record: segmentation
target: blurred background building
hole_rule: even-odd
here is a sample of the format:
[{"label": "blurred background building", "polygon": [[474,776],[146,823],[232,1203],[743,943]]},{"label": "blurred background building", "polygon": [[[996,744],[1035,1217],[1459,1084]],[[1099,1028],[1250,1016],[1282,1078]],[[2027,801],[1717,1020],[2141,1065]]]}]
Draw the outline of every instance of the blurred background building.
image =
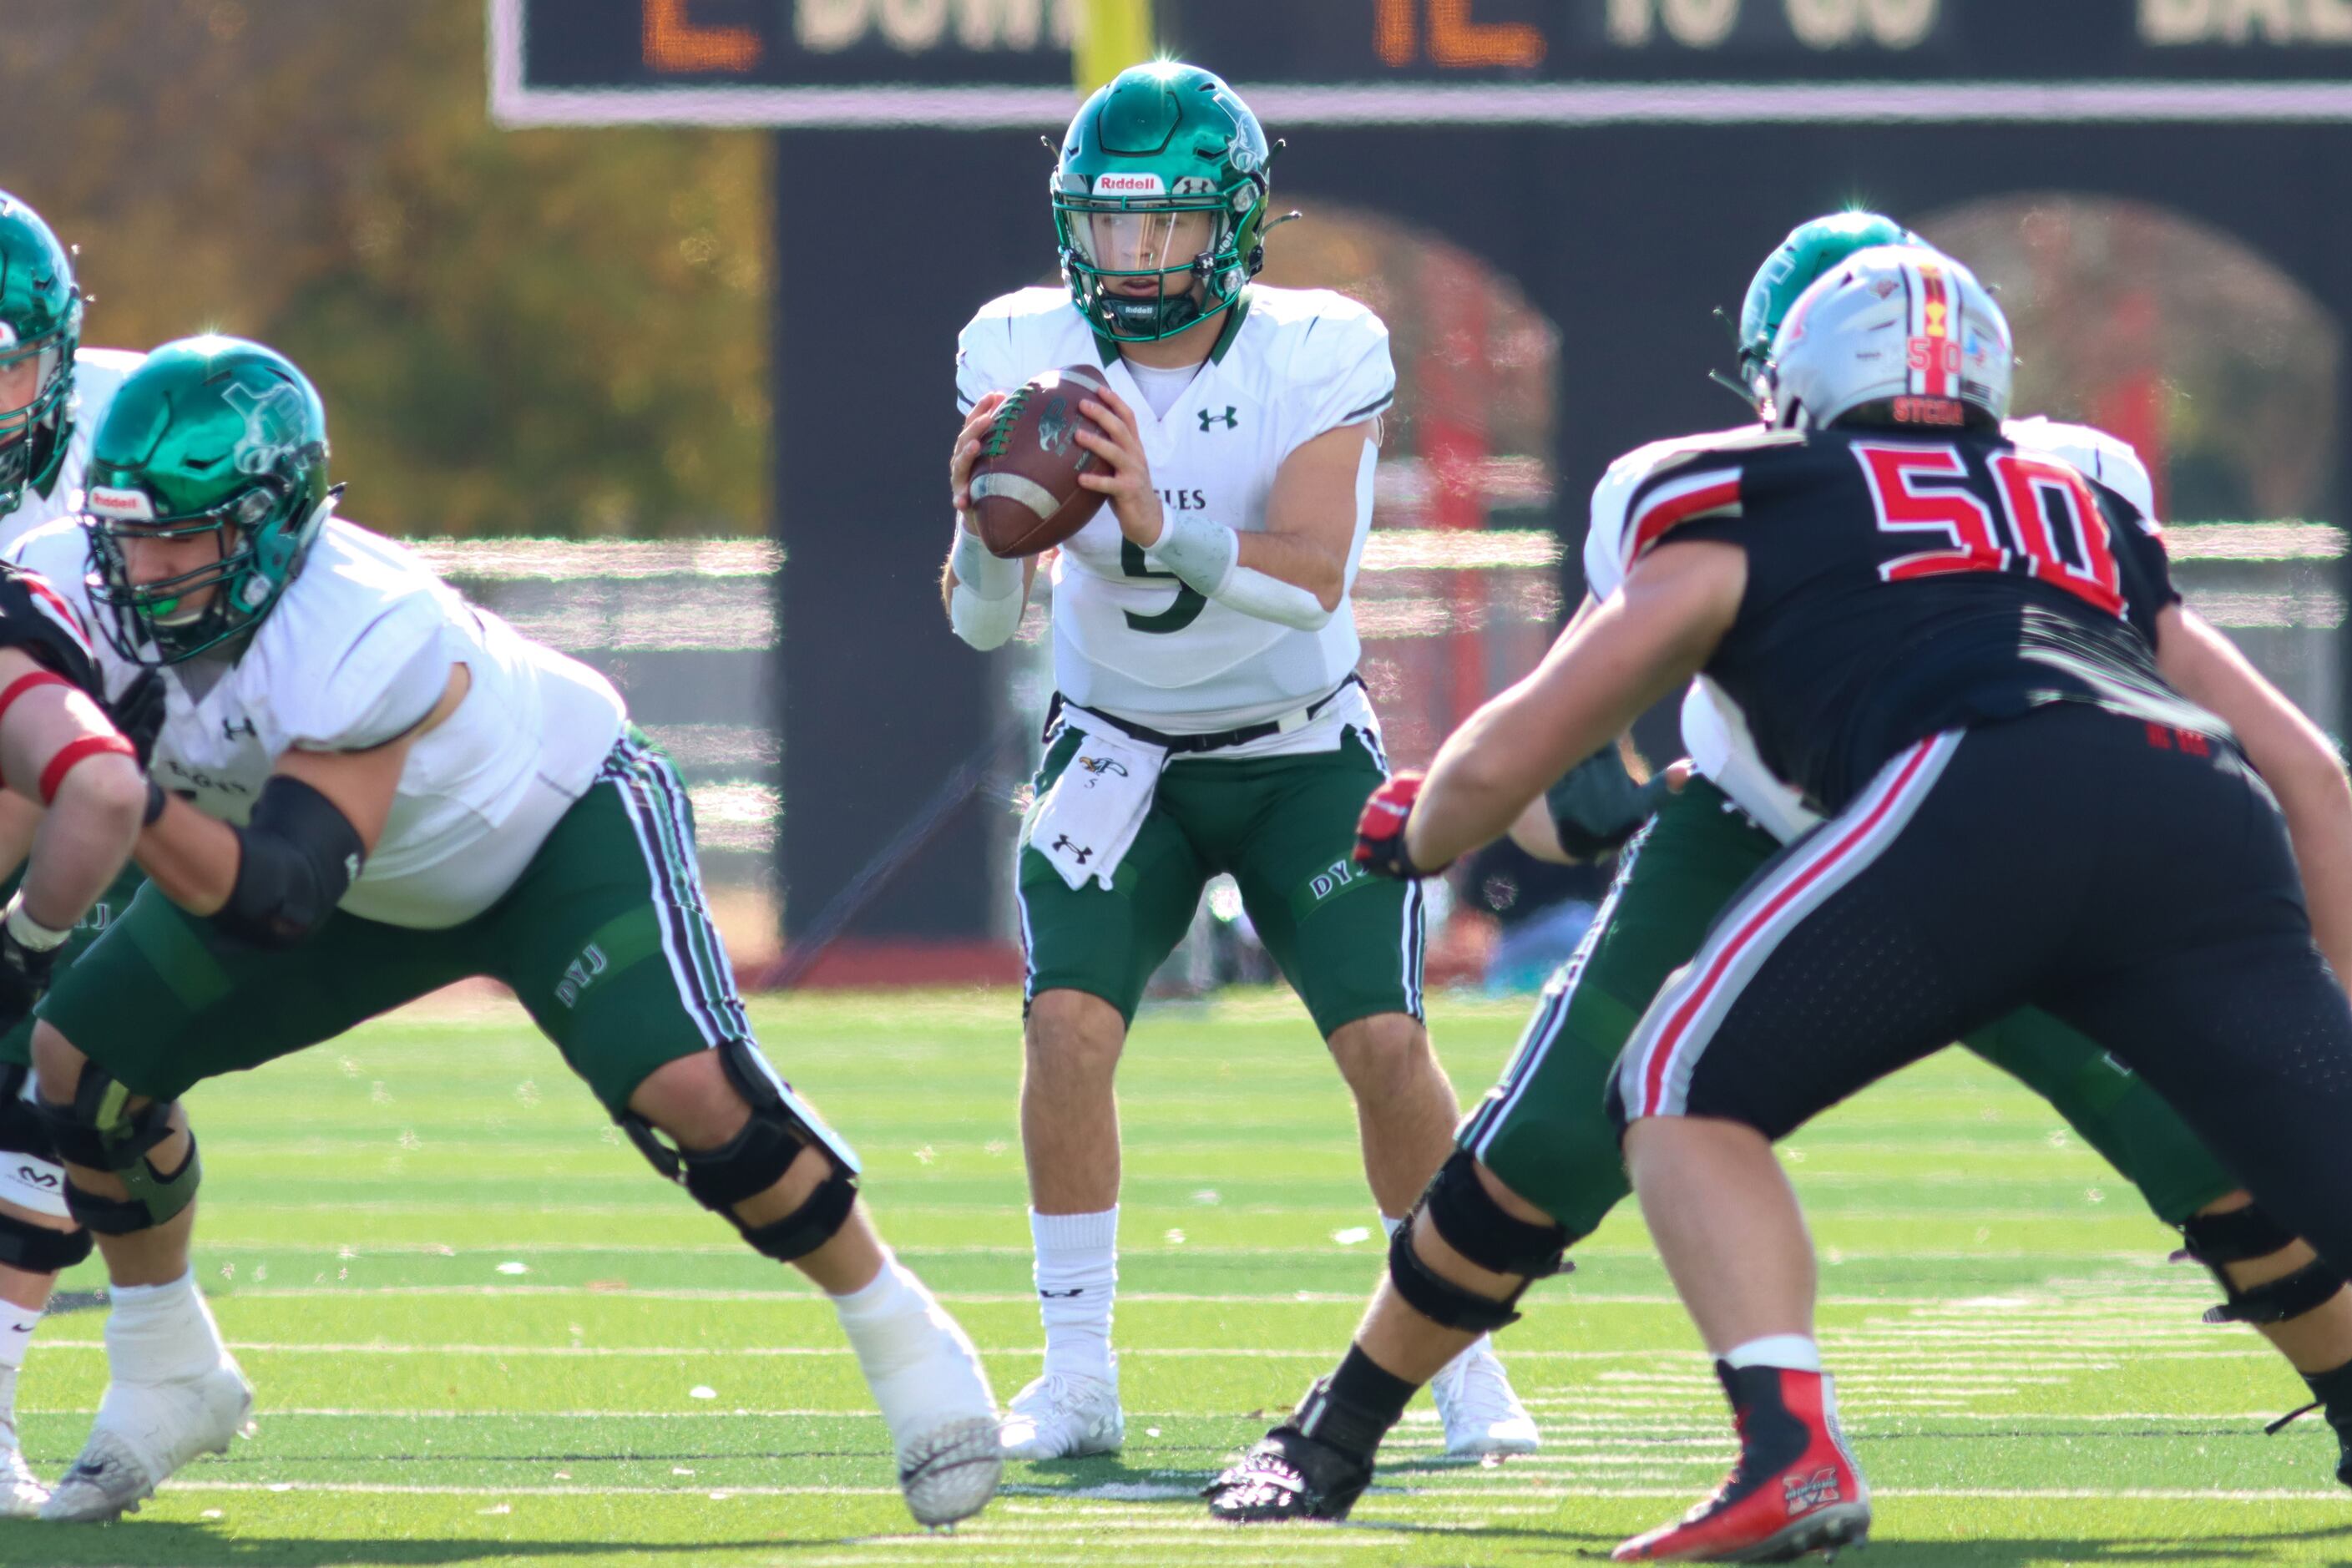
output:
[{"label": "blurred background building", "polygon": [[[1392,326],[1402,393],[1381,453],[1374,542],[1356,593],[1370,682],[1399,754],[1418,761],[1480,699],[1528,668],[1579,594],[1582,501],[1606,459],[1638,442],[1741,416],[1704,374],[1730,359],[1723,323],[1755,263],[1798,220],[1848,204],[1886,209],[1969,261],[2000,291],[2021,341],[2020,408],[2109,427],[2149,457],[2189,593],[2332,731],[2343,730],[2344,321],[2352,309],[2350,9],[2339,0],[158,0],[19,7],[0,37],[0,180],[81,246],[92,342],[136,348],[205,328],[264,338],[301,362],[326,395],[351,516],[419,541],[469,593],[611,672],[689,772],[722,919],[743,963],[768,966],[786,932],[841,936],[814,979],[1008,975],[1010,835],[1050,677],[1034,618],[1015,652],[982,658],[951,639],[936,605],[954,331],[985,297],[1053,276],[1044,149],[1076,103],[1072,80],[1164,44],[1227,74],[1289,146],[1276,170],[1276,201],[1307,215],[1273,237],[1268,280],[1342,288]],[[1491,944],[1494,909],[1520,923],[1519,881],[1481,874],[1454,938],[1466,971]],[[1675,752],[1670,712],[1638,731],[1654,761]]]}]

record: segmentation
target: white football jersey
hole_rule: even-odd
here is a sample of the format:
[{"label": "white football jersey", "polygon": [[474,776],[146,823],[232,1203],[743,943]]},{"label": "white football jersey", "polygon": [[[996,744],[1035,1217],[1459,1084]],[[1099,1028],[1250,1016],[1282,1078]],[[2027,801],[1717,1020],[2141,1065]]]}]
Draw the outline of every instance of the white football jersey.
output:
[{"label": "white football jersey", "polygon": [[[1691,684],[1681,711],[1682,738],[1695,766],[1763,828],[1785,844],[1801,836],[1822,820],[1763,763],[1739,708],[1703,675]],[[1583,561],[1589,591],[1596,600],[1605,600],[1621,590],[1627,563],[1628,502],[1647,478],[1678,457],[1758,437],[1760,426],[1750,426],[1666,440],[1639,448],[1614,462],[1595,489]],[[2132,505],[2153,526],[2157,521],[2151,477],[2130,445],[2095,428],[2035,417],[2007,421],[2002,433],[2019,450],[2067,462]],[[1671,502],[1670,493],[1652,491],[1652,500]]]},{"label": "white football jersey", "polygon": [[28,489],[16,509],[0,519],[0,552],[12,547],[18,539],[49,521],[79,513],[88,462],[96,432],[125,379],[144,361],[145,354],[130,351],[84,347],[75,355],[75,422],[64,461],[47,496]]},{"label": "white football jersey", "polygon": [[[1061,550],[1052,571],[1055,673],[1060,690],[1075,704],[1171,732],[1205,733],[1276,718],[1328,694],[1354,670],[1360,647],[1346,593],[1328,625],[1310,633],[1254,617],[1199,595],[1123,537],[1108,506]],[[1331,291],[1250,288],[1218,350],[1160,417],[1120,357],[1112,354],[1105,374],[1142,424],[1139,435],[1164,505],[1171,513],[1196,511],[1243,532],[1263,530],[1267,496],[1281,463],[1304,443],[1339,426],[1374,420],[1394,401],[1396,382],[1385,325],[1364,305]],[[992,300],[961,333],[958,361],[959,405],[966,412],[988,392],[1009,392],[1046,369],[1104,363],[1098,338],[1062,289],[1034,288]],[[1358,483],[1357,517],[1344,581],[1351,588],[1370,521],[1375,447],[1368,442]]]},{"label": "white football jersey", "polygon": [[[438,702],[456,663],[467,666],[471,684],[457,710],[410,746],[383,835],[339,907],[365,919],[424,930],[454,926],[488,908],[519,879],[558,819],[591,786],[624,725],[624,704],[609,682],[589,668],[528,639],[444,584],[404,546],[341,519],[330,519],[296,578],[233,663],[205,657],[165,668],[166,716],[153,756],[153,776],[213,816],[242,826],[279,756],[289,750],[361,751],[408,731]],[[59,521],[24,538],[8,555],[47,577],[96,626],[104,613],[88,598],[88,536],[79,522]],[[110,697],[119,696],[140,671],[100,639],[98,652]]]}]

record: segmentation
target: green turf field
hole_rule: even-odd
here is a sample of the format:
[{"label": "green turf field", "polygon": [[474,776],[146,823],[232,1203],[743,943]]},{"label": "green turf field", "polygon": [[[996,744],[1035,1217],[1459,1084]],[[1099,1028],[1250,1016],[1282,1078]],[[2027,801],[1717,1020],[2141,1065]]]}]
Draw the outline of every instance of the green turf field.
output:
[{"label": "green turf field", "polygon": [[[1723,1472],[1730,1449],[1719,1394],[1630,1212],[1578,1251],[1580,1271],[1536,1289],[1504,1354],[1545,1428],[1546,1452],[1495,1468],[1443,1463],[1433,1413],[1418,1405],[1350,1526],[1268,1532],[1211,1527],[1191,1493],[1337,1357],[1381,1260],[1346,1097],[1293,1002],[1253,996],[1146,1015],[1122,1076],[1127,1163],[1119,1329],[1131,1447],[1116,1460],[1014,1467],[991,1511],[950,1538],[912,1533],[854,1365],[822,1304],[649,1172],[516,1014],[492,1008],[399,1019],[191,1098],[207,1163],[197,1268],[259,1395],[259,1436],[190,1470],[134,1520],[105,1528],[0,1525],[0,1566],[69,1564],[1512,1564],[1581,1561],[1681,1509]],[[1824,1332],[1860,1456],[1880,1494],[1877,1564],[2352,1563],[2352,1497],[2332,1484],[2333,1442],[2315,1419],[2265,1439],[2262,1421],[2301,1402],[2302,1387],[2249,1331],[2197,1322],[2213,1289],[2199,1269],[2164,1264],[2168,1236],[2041,1105],[1956,1054],[1916,1070],[1802,1135],[1788,1152],[1824,1254]],[[858,1145],[885,1232],[962,1317],[1008,1397],[1039,1365],[1014,1106],[1018,1002],[996,995],[829,997],[754,1006],[770,1053]],[[29,1457],[53,1476],[76,1450],[103,1383],[100,1312],[82,1310],[46,1322],[21,1385]],[[1515,1039],[1521,1005],[1440,999],[1433,1022],[1458,1088],[1482,1091]]]}]

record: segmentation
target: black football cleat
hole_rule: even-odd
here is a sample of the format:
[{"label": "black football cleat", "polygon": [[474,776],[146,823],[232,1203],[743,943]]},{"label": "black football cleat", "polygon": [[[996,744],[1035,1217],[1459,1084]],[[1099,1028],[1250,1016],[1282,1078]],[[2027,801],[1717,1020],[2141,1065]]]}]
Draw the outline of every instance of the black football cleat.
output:
[{"label": "black football cleat", "polygon": [[1373,1468],[1286,1424],[1273,1430],[1202,1490],[1213,1518],[1235,1523],[1262,1523],[1297,1520],[1343,1521],[1372,1479]]}]

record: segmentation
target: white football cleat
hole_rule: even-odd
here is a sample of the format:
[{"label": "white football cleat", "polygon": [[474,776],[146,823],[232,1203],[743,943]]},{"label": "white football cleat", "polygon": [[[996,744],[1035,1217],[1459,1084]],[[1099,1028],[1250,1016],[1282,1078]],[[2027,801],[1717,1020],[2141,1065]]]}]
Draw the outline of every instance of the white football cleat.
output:
[{"label": "white football cleat", "polygon": [[1117,1452],[1124,1443],[1125,1421],[1115,1375],[1109,1380],[1079,1374],[1056,1373],[1041,1376],[1025,1386],[1011,1404],[1003,1427],[1003,1450],[1005,1458],[1037,1460],[1072,1458]]},{"label": "white football cleat", "polygon": [[32,1473],[21,1452],[14,1421],[0,1420],[0,1518],[36,1518],[50,1497],[50,1490]]},{"label": "white football cleat", "polygon": [[955,1321],[925,1292],[929,1333],[926,1343],[901,1363],[876,1376],[869,1368],[869,1386],[890,1430],[898,1463],[900,1486],[911,1515],[926,1528],[946,1527],[980,1511],[992,1497],[1002,1474],[998,1418],[992,1394],[976,1351]]},{"label": "white football cleat", "polygon": [[217,1365],[195,1378],[151,1383],[110,1383],[103,1396],[91,1433],[79,1458],[59,1482],[38,1517],[48,1521],[105,1521],[134,1510],[168,1478],[202,1455],[225,1453],[233,1436],[252,1435],[253,1392],[234,1359],[224,1353]]},{"label": "white football cleat", "polygon": [[1541,1444],[1536,1425],[1514,1392],[1488,1339],[1482,1337],[1437,1373],[1429,1387],[1444,1427],[1447,1454],[1465,1458],[1533,1454]]}]

